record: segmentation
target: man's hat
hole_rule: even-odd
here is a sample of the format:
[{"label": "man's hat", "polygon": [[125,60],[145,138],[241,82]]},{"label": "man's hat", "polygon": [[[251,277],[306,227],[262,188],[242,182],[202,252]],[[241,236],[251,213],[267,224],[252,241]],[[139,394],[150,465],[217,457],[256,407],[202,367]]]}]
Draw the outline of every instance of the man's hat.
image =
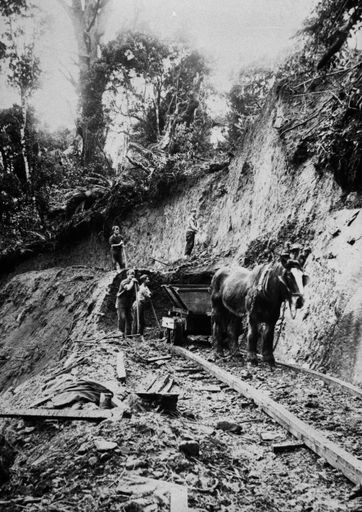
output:
[{"label": "man's hat", "polygon": [[299,250],[297,251],[301,250],[301,248],[300,244],[296,243],[295,243],[291,246],[290,251],[295,251]]},{"label": "man's hat", "polygon": [[148,277],[149,276],[145,274],[140,277],[140,282],[144,282]]}]

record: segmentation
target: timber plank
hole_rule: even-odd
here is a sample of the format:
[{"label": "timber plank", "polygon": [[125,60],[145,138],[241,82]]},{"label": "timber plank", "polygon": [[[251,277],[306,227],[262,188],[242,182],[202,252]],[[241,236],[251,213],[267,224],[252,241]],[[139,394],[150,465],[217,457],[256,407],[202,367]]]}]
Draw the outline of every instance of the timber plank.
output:
[{"label": "timber plank", "polygon": [[188,497],[187,488],[180,485],[171,485],[170,488],[170,512],[188,512]]},{"label": "timber plank", "polygon": [[61,410],[49,409],[25,409],[5,408],[0,410],[0,417],[20,418],[43,419],[68,420],[76,420],[95,421],[112,418],[112,412],[109,410],[89,410],[85,411],[81,410],[65,409]]},{"label": "timber plank", "polygon": [[119,351],[117,354],[117,376],[119,380],[124,381],[126,380],[126,373],[124,359],[124,355],[123,351]]},{"label": "timber plank", "polygon": [[151,357],[147,359],[146,360],[147,363],[151,363],[159,361],[168,360],[172,359],[171,358],[170,354],[165,356],[161,356]]},{"label": "timber plank", "polygon": [[357,485],[362,485],[362,461],[358,459],[336,444],[331,441],[310,425],[300,419],[283,406],[273,400],[259,390],[254,388],[245,382],[198,355],[180,347],[171,346],[171,351],[188,359],[196,362],[210,373],[246,397],[251,399],[264,410],[267,414],[278,422],[283,426],[293,435],[335,468],[339,470],[351,481]]}]

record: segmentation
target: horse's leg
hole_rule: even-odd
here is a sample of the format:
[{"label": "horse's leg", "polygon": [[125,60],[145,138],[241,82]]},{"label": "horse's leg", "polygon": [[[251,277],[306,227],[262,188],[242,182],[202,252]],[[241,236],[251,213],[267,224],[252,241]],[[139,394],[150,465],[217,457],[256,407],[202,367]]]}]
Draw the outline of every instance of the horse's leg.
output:
[{"label": "horse's leg", "polygon": [[262,351],[263,361],[264,361],[274,366],[275,362],[275,361],[273,353],[273,343],[275,326],[274,322],[270,324],[266,324],[265,326],[263,340],[263,346]]},{"label": "horse's leg", "polygon": [[257,353],[257,344],[259,331],[258,330],[258,325],[249,315],[248,322],[247,345],[247,361],[253,364],[258,364]]},{"label": "horse's leg", "polygon": [[213,339],[213,343],[214,349],[217,354],[222,355],[223,353],[223,348],[222,343],[224,335],[223,330],[223,314],[226,314],[222,305],[221,301],[217,300],[212,300],[212,321]]},{"label": "horse's leg", "polygon": [[240,325],[241,327],[241,319],[238,317],[230,313],[228,321],[227,330],[228,337],[229,341],[229,347],[231,355],[234,356],[238,353],[238,338],[240,334],[241,330]]}]

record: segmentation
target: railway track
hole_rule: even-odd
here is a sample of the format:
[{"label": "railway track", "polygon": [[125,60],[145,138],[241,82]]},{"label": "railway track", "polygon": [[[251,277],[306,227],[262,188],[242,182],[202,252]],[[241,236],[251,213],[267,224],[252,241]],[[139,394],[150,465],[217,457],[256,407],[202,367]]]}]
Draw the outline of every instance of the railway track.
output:
[{"label": "railway track", "polygon": [[[204,445],[203,450],[205,458],[201,461],[222,485],[223,475],[233,483],[233,472],[242,473],[239,464],[244,468],[242,494],[236,492],[234,504],[246,510],[268,510],[291,511],[298,501],[299,487],[306,489],[316,497],[321,494],[328,497],[323,505],[309,504],[298,505],[295,510],[356,511],[361,509],[362,501],[358,499],[343,506],[334,493],[342,493],[345,505],[353,487],[344,477],[359,485],[362,481],[362,461],[342,449],[334,451],[334,441],[324,443],[323,437],[331,432],[318,430],[316,436],[321,450],[317,451],[318,457],[312,451],[304,449],[276,456],[273,452],[273,444],[296,441],[274,414],[266,415],[258,403],[247,393],[242,396],[230,379],[221,378],[202,364],[214,355],[210,349],[200,348],[192,351],[172,346],[173,357],[161,367],[170,372],[182,389],[179,402],[179,413],[185,415],[185,405],[195,422],[192,427],[196,438],[205,429],[212,429],[221,420],[226,417],[242,426],[242,434],[238,436],[225,432],[214,437],[217,430],[210,435],[215,443],[222,439],[225,444],[221,452],[208,457],[205,452],[209,449]],[[237,379],[242,379],[268,398],[274,394],[266,388],[274,385],[278,392],[287,390],[286,375],[290,378],[290,389],[296,381],[296,369],[277,367],[273,372],[265,365],[248,368],[239,361],[222,360],[217,363],[218,370],[223,370]],[[362,400],[345,389],[341,396],[351,401],[351,407],[357,413]],[[253,493],[259,485],[261,495],[270,497],[263,506],[256,500],[252,505],[249,492]],[[194,488],[189,490],[192,504],[204,504],[205,495]],[[162,354],[169,352],[169,345],[153,344]],[[325,394],[332,392],[322,379],[317,379]],[[301,386],[307,382],[308,376],[302,372],[297,372],[301,377]],[[316,452],[315,447],[307,444],[307,439],[303,439],[304,444]],[[310,381],[308,390],[316,389]],[[310,431],[309,422],[305,430]],[[283,406],[289,408],[287,403],[283,402]],[[143,345],[140,350],[148,350]],[[340,441],[340,436],[336,436],[336,441]],[[293,410],[300,417],[299,411]],[[221,466],[217,468],[219,459]],[[305,423],[308,418],[303,416]]]},{"label": "railway track", "polygon": [[[301,369],[294,365],[278,365],[273,369],[264,364],[254,367],[243,364],[239,361],[219,359],[216,366],[207,361],[213,358],[212,349],[199,349],[192,352],[175,347],[174,351],[183,356],[200,364],[215,376],[219,376],[224,382],[230,382],[233,386],[233,380],[228,375],[240,380],[241,388],[236,381],[236,389],[247,396],[255,398],[257,404],[263,406],[265,411],[286,427],[291,432],[342,472],[356,484],[362,485],[362,395],[361,390],[341,380],[312,371]],[[304,422],[305,426],[297,425],[298,420]],[[286,413],[292,413],[290,417],[285,419]],[[278,411],[280,405],[285,411]],[[339,452],[339,447],[343,449],[345,453]],[[219,375],[216,368],[222,370]],[[335,446],[329,446],[331,441]]]}]

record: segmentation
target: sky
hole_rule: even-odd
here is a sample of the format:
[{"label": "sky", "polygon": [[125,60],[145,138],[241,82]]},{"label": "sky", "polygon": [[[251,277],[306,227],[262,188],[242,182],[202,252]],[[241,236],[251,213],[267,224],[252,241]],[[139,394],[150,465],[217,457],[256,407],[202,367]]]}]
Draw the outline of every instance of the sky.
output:
[{"label": "sky", "polygon": [[[302,27],[303,21],[310,13],[317,0],[112,0],[107,25],[104,42],[113,38],[120,30],[133,28],[141,26],[148,27],[157,35],[163,38],[182,38],[188,41],[209,59],[211,70],[211,82],[218,91],[223,92],[229,89],[240,69],[251,64],[259,62],[270,65],[285,55],[295,43],[294,35]],[[42,85],[33,98],[32,102],[37,111],[42,122],[51,130],[63,127],[73,128],[76,113],[77,97],[75,90],[66,77],[70,74],[77,78],[76,55],[76,44],[70,21],[57,0],[38,0],[41,5],[52,17],[48,32],[43,36],[39,49],[43,70]],[[17,95],[7,87],[5,79],[3,75],[0,79],[0,108],[6,107],[17,101]]]}]

